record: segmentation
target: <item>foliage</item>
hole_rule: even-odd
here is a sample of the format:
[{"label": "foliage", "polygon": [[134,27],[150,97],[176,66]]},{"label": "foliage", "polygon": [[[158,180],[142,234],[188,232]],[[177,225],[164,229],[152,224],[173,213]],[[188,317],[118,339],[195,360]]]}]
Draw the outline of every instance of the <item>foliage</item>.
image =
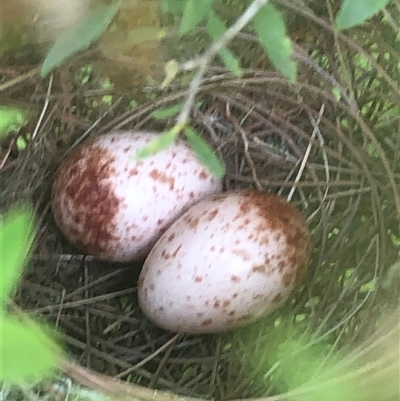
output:
[{"label": "foliage", "polygon": [[50,50],[42,66],[41,71],[42,78],[74,54],[86,48],[102,34],[111,22],[120,7],[121,0],[120,0],[108,5],[103,5],[98,7],[92,11],[81,21],[75,26],[70,27],[63,33]]},{"label": "foliage", "polygon": [[205,0],[201,2],[198,2],[194,0],[190,0],[182,4],[183,9],[180,27],[180,34],[183,35],[190,31],[200,23],[203,19],[209,15],[213,15],[210,12],[214,0]]},{"label": "foliage", "polygon": [[6,219],[2,219],[2,228],[0,233],[1,255],[2,268],[1,273],[1,291],[0,295],[1,307],[4,308],[18,281],[21,274],[25,259],[31,242],[32,230],[32,224],[28,210],[23,210],[17,212],[15,211],[9,214]]},{"label": "foliage", "polygon": [[[276,68],[289,79],[294,81],[296,74],[296,66],[292,58],[292,44],[286,32],[285,23],[282,14],[271,4],[266,4],[258,13],[253,22],[253,27],[259,39],[267,54]],[[163,10],[174,15],[180,19],[180,33],[182,36],[192,31],[201,23],[206,20],[207,31],[212,41],[215,42],[223,36],[227,29],[224,22],[212,7],[216,0],[208,0],[200,3],[195,0],[189,0],[179,5],[176,1],[164,0],[163,5]],[[219,56],[229,70],[237,76],[241,76],[242,72],[240,67],[240,63],[232,52],[228,50],[225,45],[219,52]]]},{"label": "foliage", "polygon": [[293,43],[286,34],[285,24],[281,13],[274,7],[270,4],[266,4],[259,12],[254,19],[254,28],[258,35],[261,44],[264,48],[271,59],[276,68],[282,72],[291,82],[295,81],[297,68],[296,64],[291,58],[293,51]]},{"label": "foliage", "polygon": [[13,131],[18,129],[23,126],[26,121],[28,113],[24,109],[8,106],[1,105],[0,108],[0,138],[9,135]]},{"label": "foliage", "polygon": [[[224,177],[225,171],[225,167],[208,143],[191,127],[184,127],[183,131],[187,141],[198,159],[203,165],[207,167],[211,174],[218,178]],[[155,154],[173,144],[177,138],[181,130],[177,125],[175,127],[159,135],[157,139],[154,140],[136,154],[136,159],[141,159]],[[152,114],[154,117],[160,120],[167,119],[177,114],[181,108],[181,104],[176,104],[165,109],[158,110]]]},{"label": "foliage", "polygon": [[164,120],[174,116],[178,114],[182,107],[182,103],[178,103],[166,108],[156,110],[151,114],[153,118],[160,120]]},{"label": "foliage", "polygon": [[152,141],[146,146],[137,152],[136,159],[140,160],[141,159],[154,155],[159,152],[167,148],[173,144],[178,134],[177,130],[169,130],[159,135],[156,139]]},{"label": "foliage", "polygon": [[21,384],[27,381],[42,379],[56,367],[61,355],[59,348],[47,333],[45,329],[26,316],[20,318],[10,314],[6,311],[7,302],[12,296],[23,270],[24,263],[29,251],[33,237],[32,230],[33,224],[30,210],[24,209],[14,209],[1,219],[0,244],[0,255],[1,265],[0,288],[1,303],[0,310],[0,352],[2,359],[0,366],[0,381],[7,383],[16,383]]},{"label": "foliage", "polygon": [[[75,26],[68,28],[55,43],[44,61],[41,71],[43,77],[77,52],[87,47],[105,31],[116,14],[121,4],[120,0],[107,5],[101,5],[94,9],[80,22]],[[250,29],[254,30],[258,37],[260,43],[276,68],[293,83],[296,79],[297,69],[296,62],[292,59],[293,49],[293,44],[286,31],[285,21],[281,12],[271,2],[266,2],[253,19]],[[206,29],[213,43],[223,39],[228,29],[223,21],[214,8],[216,0],[205,0],[201,2],[190,0],[184,2],[175,0],[163,0],[161,4],[162,10],[167,14],[172,14],[179,22],[179,31],[181,36],[191,33],[201,24],[205,22]],[[336,24],[338,29],[343,29],[361,22],[381,9],[388,1],[382,0],[377,2],[345,0],[342,5]],[[193,129],[188,127],[184,134],[197,156],[212,173],[222,176],[224,169],[222,164],[214,153]],[[141,158],[152,154],[170,145],[186,124],[178,124],[170,131],[165,133],[158,139],[140,152],[137,157]],[[232,38],[224,38],[226,44],[219,49],[219,55],[226,67],[239,78],[242,74],[240,63],[232,51],[227,48],[228,43]],[[161,87],[168,85],[179,71],[179,66],[173,61],[166,65],[166,78]],[[158,35],[160,30],[147,30],[139,35],[135,35],[135,40],[139,42]],[[257,2],[253,1],[252,6]]]},{"label": "foliage", "polygon": [[390,0],[344,0],[342,4],[341,8],[336,20],[336,29],[339,30],[350,28],[362,23],[385,7]]},{"label": "foliage", "polygon": [[[224,23],[215,13],[211,13],[208,17],[207,26],[208,32],[214,42],[215,42],[222,37],[226,30]],[[235,75],[240,77],[242,74],[242,70],[240,66],[240,63],[231,51],[225,46],[219,51],[219,55],[221,59],[227,67]]]},{"label": "foliage", "polygon": [[[279,363],[275,374],[279,377],[282,384],[282,392],[296,389],[299,393],[297,400],[302,401],[312,401],[323,400],[327,401],[344,400],[356,400],[356,389],[350,384],[343,385],[340,381],[332,387],[327,388],[324,384],[326,378],[322,378],[319,371],[322,363],[328,359],[329,352],[324,346],[320,345],[308,346],[311,342],[311,338],[308,339],[300,333],[293,330],[285,334],[285,341],[277,345],[278,355],[277,359]],[[325,362],[324,371],[332,369],[337,361],[330,360],[329,363]],[[349,372],[344,371],[342,372],[334,372],[336,377]],[[300,393],[302,389],[306,390],[304,395]],[[311,387],[314,391],[308,391]]]},{"label": "foliage", "polygon": [[184,134],[187,140],[194,152],[199,161],[208,168],[211,174],[218,178],[224,177],[225,171],[225,167],[207,142],[193,129],[189,127],[184,127]]}]

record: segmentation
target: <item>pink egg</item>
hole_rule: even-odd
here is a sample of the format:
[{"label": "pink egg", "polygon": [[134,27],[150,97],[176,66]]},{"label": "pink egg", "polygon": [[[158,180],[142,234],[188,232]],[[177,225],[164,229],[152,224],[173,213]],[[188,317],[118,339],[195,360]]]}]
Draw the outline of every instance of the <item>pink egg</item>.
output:
[{"label": "pink egg", "polygon": [[163,234],[146,259],[138,284],[138,293],[140,305],[145,315],[157,325],[170,331],[189,333],[209,333],[222,331],[245,325],[269,314],[287,300],[306,272],[310,256],[310,236],[305,220],[295,208],[279,197],[259,192],[240,191],[215,195],[202,200],[187,211]]},{"label": "pink egg", "polygon": [[52,189],[51,207],[57,224],[68,240],[83,252],[104,260],[117,261],[128,261],[145,257],[165,229],[189,207],[207,195],[221,191],[222,182],[211,175],[197,159],[190,148],[182,141],[178,141],[169,148],[142,160],[136,161],[135,154],[158,136],[154,133],[140,132],[114,132],[97,138],[84,144],[72,152],[58,170]]}]

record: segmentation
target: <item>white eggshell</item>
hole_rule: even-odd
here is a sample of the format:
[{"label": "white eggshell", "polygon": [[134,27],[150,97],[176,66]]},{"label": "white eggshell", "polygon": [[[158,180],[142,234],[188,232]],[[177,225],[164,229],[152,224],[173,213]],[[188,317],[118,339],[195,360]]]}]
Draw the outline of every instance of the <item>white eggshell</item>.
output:
[{"label": "white eggshell", "polygon": [[165,229],[191,205],[206,195],[220,191],[222,186],[221,180],[214,178],[198,161],[189,147],[180,140],[167,149],[140,161],[135,160],[136,152],[156,138],[158,134],[143,132],[115,132],[100,137],[83,145],[75,150],[59,168],[52,189],[52,197],[51,204],[56,223],[68,239],[84,252],[101,259],[116,261],[128,261],[145,257]]},{"label": "white eggshell", "polygon": [[155,324],[170,331],[190,333],[206,333],[222,331],[247,324],[273,311],[287,299],[306,271],[310,254],[310,235],[305,221],[296,209],[280,198],[259,192],[242,191],[216,195],[200,201],[181,216],[161,237],[147,257],[139,279],[138,290],[139,303],[143,311]]}]

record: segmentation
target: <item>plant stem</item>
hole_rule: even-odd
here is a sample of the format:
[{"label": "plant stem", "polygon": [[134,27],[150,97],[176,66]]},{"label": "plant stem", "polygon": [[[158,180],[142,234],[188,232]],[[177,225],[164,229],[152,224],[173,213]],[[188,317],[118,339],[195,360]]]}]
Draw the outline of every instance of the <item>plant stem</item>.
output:
[{"label": "plant stem", "polygon": [[230,42],[254,17],[257,13],[270,0],[254,0],[246,10],[229,29],[227,29],[223,36],[214,43],[201,55],[183,64],[182,69],[185,71],[197,69],[196,73],[191,82],[189,87],[187,96],[183,107],[177,119],[177,125],[180,131],[186,124],[189,118],[189,115],[195,101],[195,97],[198,92],[203,79],[204,74],[208,65],[220,50]]}]

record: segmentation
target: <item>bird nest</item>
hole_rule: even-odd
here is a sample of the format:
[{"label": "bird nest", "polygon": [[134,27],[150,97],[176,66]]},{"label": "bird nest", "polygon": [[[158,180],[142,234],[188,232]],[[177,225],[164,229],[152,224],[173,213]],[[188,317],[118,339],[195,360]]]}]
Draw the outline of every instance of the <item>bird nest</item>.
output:
[{"label": "bird nest", "polygon": [[[76,72],[57,76],[50,97],[41,79],[33,78],[13,93],[39,105],[50,101],[41,124],[29,126],[3,142],[1,207],[4,212],[12,204],[28,200],[35,206],[38,236],[15,302],[27,312],[42,318],[55,328],[68,354],[77,364],[65,369],[70,376],[93,387],[93,382],[86,372],[96,372],[135,385],[132,396],[153,400],[145,389],[158,389],[177,396],[220,400],[268,397],[278,401],[279,395],[293,389],[293,384],[304,383],[339,366],[355,366],[361,374],[373,376],[381,369],[395,370],[397,354],[377,362],[374,369],[363,371],[364,363],[381,346],[383,340],[398,336],[398,320],[393,316],[381,330],[383,318],[394,311],[398,302],[398,269],[400,158],[400,142],[395,100],[386,97],[399,91],[390,77],[392,64],[380,65],[381,74],[373,63],[360,63],[351,44],[347,42],[346,65],[354,73],[355,97],[351,96],[335,72],[321,68],[330,56],[320,48],[320,56],[311,57],[299,47],[296,51],[300,66],[299,83],[292,84],[278,74],[261,69],[246,69],[242,78],[236,78],[219,68],[212,68],[199,93],[191,121],[196,130],[209,142],[226,165],[225,190],[248,188],[277,194],[297,206],[309,224],[313,246],[312,260],[303,284],[286,304],[271,315],[247,327],[216,335],[178,335],[158,329],[142,314],[137,302],[137,281],[141,263],[109,264],[78,253],[59,232],[49,209],[49,191],[55,170],[66,153],[85,139],[118,129],[163,131],[174,123],[173,119],[160,120],[155,111],[181,103],[186,96],[186,87],[174,87],[167,93],[151,93],[152,99],[132,108],[129,96],[97,91],[88,82],[82,92]],[[112,381],[98,388],[112,395]],[[308,363],[316,351],[320,357],[317,363]],[[21,137],[26,146],[16,146]],[[67,81],[76,91],[67,90]],[[88,126],[88,117],[97,123]]]}]

